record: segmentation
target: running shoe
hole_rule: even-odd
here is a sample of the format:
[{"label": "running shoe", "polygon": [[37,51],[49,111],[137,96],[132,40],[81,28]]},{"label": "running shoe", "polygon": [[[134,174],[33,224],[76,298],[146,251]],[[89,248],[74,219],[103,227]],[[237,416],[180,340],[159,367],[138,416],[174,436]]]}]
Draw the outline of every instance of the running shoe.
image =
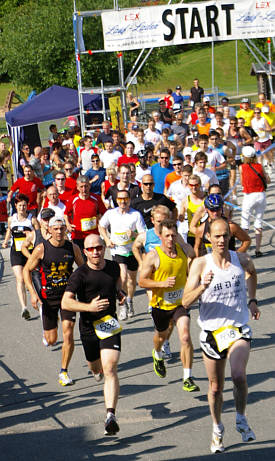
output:
[{"label": "running shoe", "polygon": [[134,312],[133,301],[132,299],[129,301],[127,301],[127,312],[128,318],[132,318],[134,316]]},{"label": "running shoe", "polygon": [[64,371],[65,372],[60,372],[59,375],[59,383],[63,386],[71,385],[73,384],[73,380],[69,377],[68,373]]},{"label": "running shoe", "polygon": [[251,441],[256,440],[256,438],[255,434],[251,428],[250,428],[246,419],[246,417],[243,417],[240,421],[236,421],[236,430],[241,433],[242,438],[243,442],[247,442]]},{"label": "running shoe", "polygon": [[169,359],[173,356],[172,355],[170,348],[170,345],[168,340],[166,340],[163,345],[161,349],[163,354],[163,358],[165,359]]},{"label": "running shoe", "polygon": [[199,386],[195,384],[192,377],[190,377],[183,381],[183,385],[182,389],[185,391],[189,392],[200,391],[200,390]]},{"label": "running shoe", "polygon": [[155,356],[155,351],[153,348],[152,353],[153,358],[154,370],[155,372],[158,377],[163,378],[166,376],[166,368],[163,359],[157,359]]},{"label": "running shoe", "polygon": [[256,258],[264,256],[262,255],[264,254],[260,251],[255,251],[255,256]]},{"label": "running shoe", "polygon": [[105,422],[105,430],[104,435],[111,436],[116,434],[120,429],[116,420],[116,418],[114,414],[109,412],[107,415]]},{"label": "running shoe", "polygon": [[42,342],[45,347],[48,347],[49,345],[45,337],[43,335],[42,340]]},{"label": "running shoe", "polygon": [[148,305],[147,311],[149,315],[150,314],[152,313],[152,306]]},{"label": "running shoe", "polygon": [[22,318],[26,319],[24,320],[29,320],[31,317],[30,312],[29,314],[28,308],[27,310],[26,308],[22,310],[22,315],[21,313]]},{"label": "running shoe", "polygon": [[210,447],[211,453],[220,453],[224,451],[225,449],[223,444],[224,428],[223,428],[222,432],[219,434],[213,431],[212,436],[211,446]]},{"label": "running shoe", "polygon": [[121,322],[122,321],[126,320],[128,316],[127,315],[127,306],[125,302],[120,308],[119,315],[118,313],[118,318]]},{"label": "running shoe", "polygon": [[102,371],[97,374],[93,373],[93,375],[96,381],[99,382],[102,380],[104,375]]}]

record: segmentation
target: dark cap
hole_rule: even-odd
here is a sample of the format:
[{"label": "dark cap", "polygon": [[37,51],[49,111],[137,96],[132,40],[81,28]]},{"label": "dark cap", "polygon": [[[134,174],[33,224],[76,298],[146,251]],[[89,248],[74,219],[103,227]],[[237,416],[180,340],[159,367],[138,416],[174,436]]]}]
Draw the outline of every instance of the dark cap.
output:
[{"label": "dark cap", "polygon": [[250,103],[250,102],[249,98],[245,97],[244,96],[241,100],[241,103]]},{"label": "dark cap", "polygon": [[55,217],[55,211],[53,209],[49,208],[44,208],[43,210],[42,208],[41,214],[41,218],[44,219],[49,219],[53,217],[54,215]]},{"label": "dark cap", "polygon": [[180,85],[177,85],[176,88],[176,90],[181,90],[182,89]]},{"label": "dark cap", "polygon": [[229,99],[227,97],[223,97],[221,100],[221,103],[225,102],[229,102]]}]

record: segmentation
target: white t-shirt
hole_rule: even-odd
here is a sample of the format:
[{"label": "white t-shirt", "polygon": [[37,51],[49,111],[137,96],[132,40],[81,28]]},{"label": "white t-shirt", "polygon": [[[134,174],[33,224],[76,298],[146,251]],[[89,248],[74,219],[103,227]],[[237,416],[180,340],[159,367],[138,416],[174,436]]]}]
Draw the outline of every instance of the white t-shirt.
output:
[{"label": "white t-shirt", "polygon": [[[55,217],[57,216],[62,218],[64,217],[64,213],[66,206],[64,203],[59,200],[58,204],[56,205],[54,205],[49,202],[47,208],[48,208],[52,209],[55,213]],[[41,212],[40,212],[37,219],[38,219],[39,222],[41,219]]]},{"label": "white t-shirt", "polygon": [[106,229],[110,226],[111,235],[110,236],[111,241],[115,244],[115,248],[111,248],[111,254],[114,255],[116,254],[124,256],[128,256],[132,255],[132,245],[135,238],[128,236],[127,231],[131,230],[131,231],[139,233],[145,232],[146,228],[145,223],[142,216],[140,212],[131,208],[130,208],[128,213],[122,213],[118,207],[116,208],[107,210],[104,214],[100,220],[99,225]]},{"label": "white t-shirt", "polygon": [[159,132],[157,131],[152,131],[148,128],[147,128],[144,133],[145,133],[144,139],[148,142],[150,142],[154,144],[154,145],[161,140],[161,136]]},{"label": "white t-shirt", "polygon": [[136,181],[140,182],[141,183],[144,175],[151,175],[151,167],[149,166],[145,169],[146,170],[142,169],[140,165],[137,165],[136,168],[136,175],[135,177]]},{"label": "white t-shirt", "polygon": [[82,174],[85,174],[92,166],[91,158],[95,153],[93,149],[91,149],[88,151],[84,149],[85,150],[81,151],[81,158],[82,170]]},{"label": "white t-shirt", "polygon": [[173,182],[169,187],[166,194],[168,198],[173,200],[176,204],[178,211],[180,211],[182,200],[183,200],[190,194],[190,190],[189,187],[184,187],[181,179],[178,180]]},{"label": "white t-shirt", "polygon": [[210,170],[212,169],[205,168],[203,172],[200,172],[196,170],[196,167],[194,167],[193,172],[193,174],[195,174],[199,176],[201,180],[203,190],[206,191],[208,187],[207,185],[209,182],[209,185],[215,184],[219,184],[219,181],[214,171]]},{"label": "white t-shirt", "polygon": [[218,150],[215,149],[210,147],[206,153],[208,158],[207,167],[208,168],[212,168],[217,166],[217,162],[219,164],[221,164],[225,162],[225,159]]},{"label": "white t-shirt", "polygon": [[105,169],[110,167],[113,164],[117,165],[117,163],[118,159],[123,155],[118,151],[114,151],[111,153],[110,153],[105,150],[104,150],[99,154],[100,160],[103,164],[103,166]]}]

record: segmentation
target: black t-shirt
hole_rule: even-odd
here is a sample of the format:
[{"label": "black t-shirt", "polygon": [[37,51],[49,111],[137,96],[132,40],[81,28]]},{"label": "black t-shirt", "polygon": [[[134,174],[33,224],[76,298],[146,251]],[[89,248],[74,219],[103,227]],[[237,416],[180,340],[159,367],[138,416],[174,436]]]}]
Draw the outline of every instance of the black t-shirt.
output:
[{"label": "black t-shirt", "polygon": [[200,87],[196,88],[197,87],[192,87],[190,91],[191,91],[191,99],[194,103],[198,103],[201,102],[201,99],[204,93],[204,89]]},{"label": "black t-shirt", "polygon": [[140,196],[136,198],[131,201],[131,207],[139,211],[142,215],[146,225],[147,229],[153,228],[153,224],[151,220],[151,211],[154,205],[163,205],[167,207],[172,212],[176,206],[174,202],[167,198],[164,194],[158,193],[153,193],[153,197],[149,200],[145,200]]},{"label": "black t-shirt", "polygon": [[[116,201],[118,190],[117,185],[113,186],[111,186],[108,190],[105,196],[106,200],[107,199],[110,197],[111,197],[114,205],[114,207],[118,207],[117,201]],[[131,203],[132,201],[132,200],[140,195],[141,192],[140,187],[131,183],[128,190],[130,195]]]},{"label": "black t-shirt", "polygon": [[88,303],[92,301],[92,299],[99,295],[101,299],[106,298],[109,300],[109,307],[105,310],[97,313],[83,312],[80,313],[80,321],[79,326],[81,334],[94,334],[93,321],[100,319],[106,315],[110,315],[116,317],[116,287],[120,274],[119,264],[114,261],[105,260],[105,267],[101,270],[93,270],[86,264],[79,267],[70,277],[66,288],[66,292],[70,292],[75,294],[79,302]]},{"label": "black t-shirt", "polygon": [[107,134],[103,132],[101,132],[98,136],[97,138],[96,145],[103,144],[109,141],[112,142],[113,142],[112,135],[111,133]]}]

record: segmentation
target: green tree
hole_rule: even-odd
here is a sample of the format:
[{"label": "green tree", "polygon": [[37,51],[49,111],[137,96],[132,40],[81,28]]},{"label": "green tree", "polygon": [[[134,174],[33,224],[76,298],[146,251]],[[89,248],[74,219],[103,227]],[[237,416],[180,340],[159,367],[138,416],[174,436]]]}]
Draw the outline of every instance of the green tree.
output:
[{"label": "green tree", "polygon": [[[55,3],[51,0],[27,0],[23,1],[5,0],[5,15],[1,22],[0,74],[7,74],[17,86],[23,85],[41,91],[54,84],[64,85],[76,88],[76,72],[72,22],[73,4],[65,0],[59,0]],[[83,86],[99,86],[101,78],[108,85],[118,84],[117,59],[116,53],[103,53],[90,55],[81,55]],[[159,63],[164,62],[175,62],[176,47],[165,47],[155,49],[145,65],[139,75],[140,81],[147,81],[159,74]],[[84,18],[83,31],[86,49],[103,49],[103,37],[100,17],[90,18]],[[124,52],[124,63],[125,75],[129,73],[139,51]],[[78,1],[77,7],[82,11],[102,8],[102,2],[98,0],[91,2],[87,0]],[[120,1],[120,7],[138,5],[138,2],[130,1]],[[113,1],[104,2],[104,8],[113,8]]]}]

